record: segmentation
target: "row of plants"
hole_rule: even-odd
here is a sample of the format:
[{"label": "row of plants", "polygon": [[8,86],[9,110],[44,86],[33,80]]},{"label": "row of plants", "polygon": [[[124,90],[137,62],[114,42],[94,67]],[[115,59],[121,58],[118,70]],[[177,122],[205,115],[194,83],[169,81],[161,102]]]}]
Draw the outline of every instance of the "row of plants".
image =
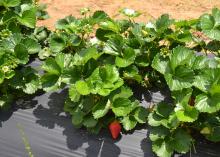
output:
[{"label": "row of plants", "polygon": [[[133,130],[138,125],[148,125],[150,130],[149,138],[152,142],[152,149],[159,157],[170,157],[174,152],[185,153],[190,151],[195,141],[192,136],[200,132],[209,140],[215,142],[220,141],[220,61],[219,57],[220,27],[220,9],[214,8],[211,14],[205,14],[197,19],[180,21],[172,19],[166,14],[147,23],[136,23],[135,19],[140,13],[130,9],[119,10],[126,18],[119,20],[112,19],[103,11],[90,12],[87,8],[81,10],[82,18],[77,18],[69,16],[56,22],[55,31],[49,31],[43,27],[35,28],[37,14],[45,17],[45,13],[31,1],[23,0],[15,0],[11,1],[1,0],[0,5],[3,10],[0,14],[1,23],[0,46],[0,106],[3,108],[10,105],[14,96],[15,100],[22,93],[33,94],[40,90],[51,92],[66,88],[69,90],[63,110],[72,116],[72,123],[77,127],[84,127],[96,135],[103,128],[109,128],[113,138],[116,139],[122,130],[127,131]],[[162,102],[149,107],[143,106],[138,99],[134,97],[134,87],[169,89],[172,102]],[[36,70],[28,64],[36,58],[40,59],[42,64],[41,68]]]},{"label": "row of plants", "polygon": [[40,87],[40,78],[38,72],[28,65],[36,56],[41,49],[44,44],[44,39],[46,39],[47,35],[42,28],[36,28],[36,23],[37,19],[46,19],[46,15],[49,15],[43,10],[45,9],[42,5],[38,5],[35,1],[29,0],[0,0],[0,108],[5,109],[9,108],[11,104],[14,100],[27,94],[32,94],[36,92]]}]

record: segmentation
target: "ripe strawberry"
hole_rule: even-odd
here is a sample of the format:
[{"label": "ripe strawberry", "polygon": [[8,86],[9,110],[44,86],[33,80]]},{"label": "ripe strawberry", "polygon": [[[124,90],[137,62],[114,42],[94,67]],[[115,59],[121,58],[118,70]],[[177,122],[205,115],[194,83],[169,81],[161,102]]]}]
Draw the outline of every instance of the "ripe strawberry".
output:
[{"label": "ripe strawberry", "polygon": [[111,133],[113,139],[117,139],[121,131],[121,126],[119,122],[115,120],[116,121],[111,122],[109,125],[109,129]]}]

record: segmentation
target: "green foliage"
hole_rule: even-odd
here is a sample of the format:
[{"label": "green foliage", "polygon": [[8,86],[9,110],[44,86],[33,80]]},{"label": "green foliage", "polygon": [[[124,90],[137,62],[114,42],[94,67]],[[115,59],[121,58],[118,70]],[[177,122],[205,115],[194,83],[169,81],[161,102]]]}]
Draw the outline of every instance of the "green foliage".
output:
[{"label": "green foliage", "polygon": [[[70,16],[60,20],[56,24],[56,31],[51,34],[48,40],[49,45],[45,53],[50,57],[45,60],[42,67],[45,72],[41,79],[43,90],[48,91],[55,90],[69,86],[69,95],[64,106],[64,110],[72,115],[72,122],[77,127],[85,127],[90,131],[98,133],[101,128],[107,127],[110,122],[116,119],[120,122],[126,131],[134,129],[138,123],[143,124],[147,122],[151,127],[150,138],[153,144],[153,151],[159,156],[172,156],[173,152],[186,153],[190,150],[194,141],[190,134],[190,127],[196,128],[208,139],[214,141],[219,141],[219,119],[213,120],[215,124],[208,120],[200,118],[206,115],[212,117],[220,111],[219,96],[220,87],[219,58],[218,56],[211,58],[207,56],[211,53],[217,55],[219,50],[215,43],[218,38],[219,9],[213,9],[212,15],[205,14],[198,19],[179,21],[171,19],[168,14],[163,15],[156,20],[148,22],[146,25],[141,23],[136,23],[134,18],[141,14],[131,9],[123,9],[119,12],[128,18],[124,20],[117,20],[111,19],[104,11],[96,11],[93,15],[87,8],[80,11],[84,18],[77,18]],[[138,84],[144,88],[153,87],[169,87],[172,98],[172,103],[168,104],[164,102],[157,104],[151,109],[147,109],[141,106],[139,101],[135,99],[131,87]],[[194,32],[205,33],[202,35],[207,36],[213,40],[209,43],[202,38],[196,36]],[[201,50],[201,54],[196,53]]]},{"label": "green foliage", "polygon": [[29,66],[27,66],[34,58],[33,54],[36,54],[40,51],[43,44],[39,43],[39,41],[34,34],[34,29],[36,24],[37,18],[36,13],[37,9],[37,5],[33,1],[9,0],[0,0],[0,109],[8,109],[13,101],[17,98],[25,94],[33,94],[38,91],[41,87],[40,76],[38,73],[38,71]]},{"label": "green foliage", "polygon": [[200,26],[202,30],[205,34],[206,35],[210,38],[214,40],[220,40],[220,33],[219,29],[220,25],[220,10],[216,8],[214,8],[211,15],[207,14],[202,15],[200,18]]},{"label": "green foliage", "polygon": [[[64,111],[69,113],[72,117],[72,122],[77,128],[84,127],[94,133],[98,133],[102,128],[106,128],[113,120],[119,121],[125,131],[133,130],[138,124],[149,124],[151,131],[149,137],[152,142],[152,150],[160,157],[171,157],[173,152],[186,153],[190,150],[194,141],[191,135],[191,128],[203,134],[207,139],[215,142],[220,141],[219,133],[220,129],[219,119],[220,105],[220,62],[219,55],[220,49],[218,45],[220,38],[220,12],[218,8],[213,9],[212,14],[204,14],[198,19],[178,21],[172,19],[166,14],[145,24],[135,22],[135,17],[140,16],[139,12],[129,9],[123,9],[119,12],[127,18],[123,20],[115,20],[111,18],[103,11],[96,11],[93,15],[87,7],[81,10],[82,19],[69,16],[56,22],[56,31],[50,31],[43,27],[34,29],[38,17],[46,18],[44,7],[40,8],[31,3],[25,3],[19,0],[0,0],[0,8],[4,10],[0,12],[0,107],[3,108],[13,100],[14,96],[8,93],[19,90],[31,95],[41,89],[47,92],[68,88],[68,95],[65,102]],[[172,99],[172,103],[161,102],[148,109],[144,108],[134,96],[132,88],[137,85],[146,88],[154,87],[163,88],[169,88]],[[33,59],[32,56],[38,56],[42,60],[41,72],[26,65]],[[205,39],[195,34],[200,32]],[[211,54],[215,56],[210,58]]]}]

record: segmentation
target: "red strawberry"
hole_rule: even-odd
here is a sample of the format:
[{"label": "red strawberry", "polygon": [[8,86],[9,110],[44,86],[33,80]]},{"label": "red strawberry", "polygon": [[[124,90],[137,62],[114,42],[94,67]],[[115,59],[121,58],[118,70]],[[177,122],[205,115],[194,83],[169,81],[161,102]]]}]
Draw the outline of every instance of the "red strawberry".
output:
[{"label": "red strawberry", "polygon": [[111,133],[113,139],[117,139],[121,131],[121,126],[119,122],[115,120],[116,121],[111,122],[109,125],[109,129]]}]

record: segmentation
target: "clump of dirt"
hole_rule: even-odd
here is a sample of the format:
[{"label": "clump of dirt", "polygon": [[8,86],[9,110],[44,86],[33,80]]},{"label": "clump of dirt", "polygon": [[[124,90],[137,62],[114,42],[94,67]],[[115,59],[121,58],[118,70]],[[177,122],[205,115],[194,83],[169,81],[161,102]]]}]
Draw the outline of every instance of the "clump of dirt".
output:
[{"label": "clump of dirt", "polygon": [[79,11],[81,8],[88,7],[93,11],[98,10],[103,10],[113,17],[118,17],[118,11],[122,8],[129,8],[140,11],[143,14],[136,20],[144,22],[150,19],[159,17],[161,14],[168,13],[172,18],[179,19],[184,19],[197,18],[202,14],[206,12],[210,12],[213,7],[220,7],[220,0],[39,0],[40,3],[45,3],[49,6],[47,10],[51,18],[43,21],[39,21],[38,24],[39,26],[44,25],[51,29],[54,27],[54,23],[59,19],[69,15],[72,15],[78,17],[80,16]]}]

